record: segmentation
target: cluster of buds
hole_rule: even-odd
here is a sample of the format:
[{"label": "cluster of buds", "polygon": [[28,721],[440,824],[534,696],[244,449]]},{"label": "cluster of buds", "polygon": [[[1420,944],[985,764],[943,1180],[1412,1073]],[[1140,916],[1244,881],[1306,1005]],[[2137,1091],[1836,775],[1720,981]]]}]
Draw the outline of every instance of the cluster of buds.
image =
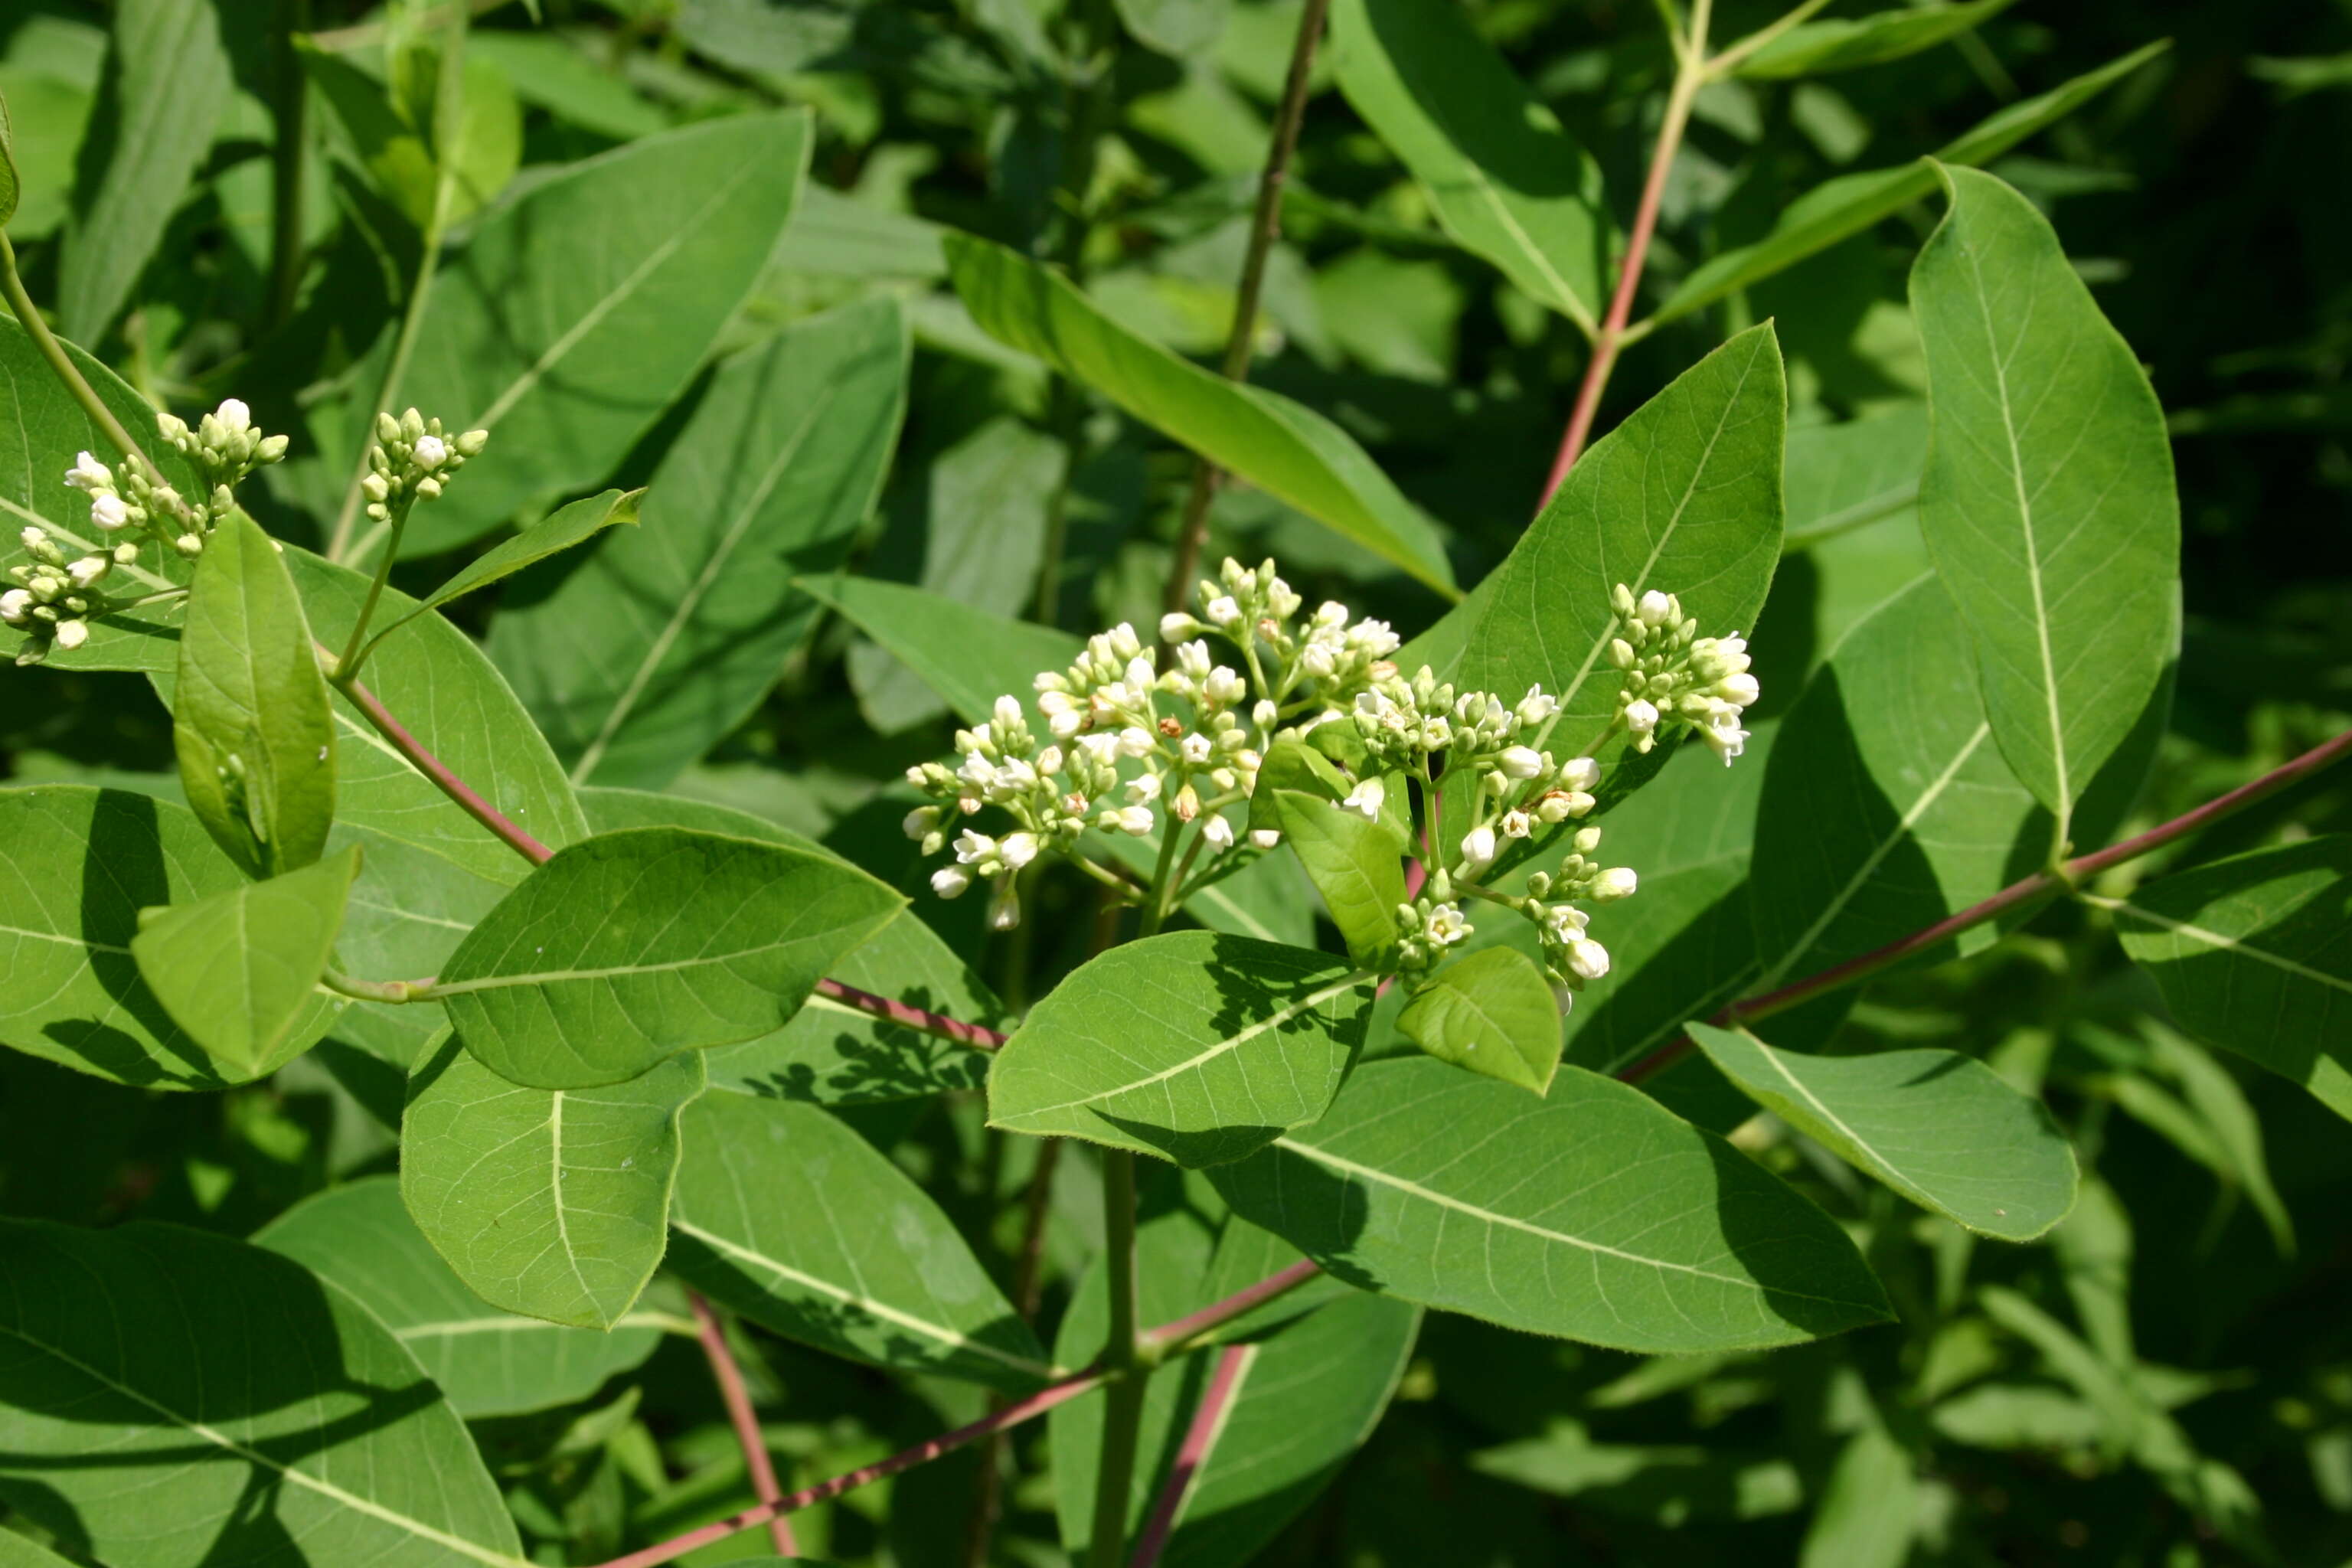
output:
[{"label": "cluster of buds", "polygon": [[1477,780],[1471,826],[1459,843],[1463,863],[1480,868],[1496,860],[1501,839],[1525,839],[1542,827],[1581,817],[1593,811],[1600,768],[1591,757],[1560,760],[1527,741],[1540,741],[1559,710],[1558,700],[1536,686],[1512,705],[1485,691],[1457,691],[1425,666],[1412,678],[1390,674],[1356,696],[1351,717],[1370,755],[1432,783],[1442,774]]},{"label": "cluster of buds", "polygon": [[1685,618],[1676,596],[1653,590],[1635,599],[1628,587],[1620,584],[1612,596],[1622,633],[1610,643],[1610,661],[1625,675],[1618,698],[1620,721],[1627,728],[1637,752],[1649,752],[1661,725],[1678,721],[1707,744],[1727,765],[1743,752],[1748,734],[1742,725],[1744,711],[1759,695],[1744,637],[1735,634],[1719,638],[1700,637],[1696,621]]},{"label": "cluster of buds", "polygon": [[1271,668],[1273,700],[1286,710],[1339,707],[1373,680],[1394,672],[1388,659],[1402,641],[1387,623],[1374,619],[1351,620],[1349,610],[1334,601],[1321,604],[1303,626],[1295,623],[1304,601],[1279,576],[1271,559],[1250,570],[1229,557],[1221,567],[1221,581],[1201,580],[1196,590],[1201,613],[1171,612],[1160,620],[1161,641],[1171,646],[1212,633],[1234,644],[1257,677]]},{"label": "cluster of buds", "polygon": [[137,559],[138,546],[125,543],[115,552],[72,559],[39,527],[26,526],[18,536],[32,562],[9,568],[9,575],[18,585],[0,592],[0,621],[32,634],[16,661],[20,664],[37,663],[53,647],[69,651],[81,646],[89,635],[86,616],[105,605],[96,587],[109,574],[120,552],[122,564]]},{"label": "cluster of buds", "polygon": [[388,413],[378,413],[375,427],[376,441],[368,453],[368,471],[362,481],[369,518],[388,522],[396,512],[403,514],[416,500],[436,500],[454,473],[483,450],[488,438],[487,430],[476,429],[455,435],[446,434],[439,418],[426,420],[412,406],[396,419]]}]

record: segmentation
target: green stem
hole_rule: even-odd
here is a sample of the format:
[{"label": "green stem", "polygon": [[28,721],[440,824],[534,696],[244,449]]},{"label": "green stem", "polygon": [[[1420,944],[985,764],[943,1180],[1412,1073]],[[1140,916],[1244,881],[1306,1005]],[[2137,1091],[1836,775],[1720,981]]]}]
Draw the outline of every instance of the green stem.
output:
[{"label": "green stem", "polygon": [[366,633],[394,563],[404,525],[416,499],[414,490],[408,490],[396,500],[389,521],[390,534],[373,575],[372,581],[342,653],[336,664],[331,679],[341,681],[355,679],[372,645],[364,643]]},{"label": "green stem", "polygon": [[30,300],[19,277],[15,252],[5,232],[0,232],[0,292],[47,364],[93,423],[126,459],[139,464],[152,483],[163,484],[162,473],[78,369]]},{"label": "green stem", "polygon": [[1830,0],[1805,0],[1800,5],[1773,22],[1723,50],[1706,64],[1706,74],[1712,80],[1729,76],[1748,58],[1807,20],[1828,4]]},{"label": "green stem", "polygon": [[1139,925],[1139,937],[1156,935],[1166,917],[1170,905],[1171,871],[1173,866],[1177,841],[1183,834],[1184,826],[1171,811],[1166,816],[1163,834]]},{"label": "green stem", "polygon": [[1126,1150],[1109,1150],[1103,1158],[1104,1194],[1110,1324],[1102,1365],[1113,1379],[1106,1393],[1104,1422],[1087,1568],[1118,1568],[1124,1556],[1127,1519],[1149,1371],[1144,1362],[1138,1316],[1137,1212],[1134,1155]]},{"label": "green stem", "polygon": [[432,1000],[432,980],[379,982],[352,977],[330,967],[322,974],[320,984],[329,991],[355,999],[396,1005]]},{"label": "green stem", "polygon": [[291,316],[302,275],[303,208],[301,197],[307,144],[307,83],[295,39],[309,29],[310,0],[280,0],[278,31],[273,42],[273,73],[278,100],[272,154],[272,237],[271,275],[265,322],[274,330]]},{"label": "green stem", "polygon": [[[463,58],[469,16],[460,6],[443,40],[433,127],[437,172],[432,212],[425,229],[417,276],[405,304],[394,351],[375,401],[374,411],[391,413],[420,333],[455,198],[463,107]],[[373,438],[372,431],[363,440],[331,536],[327,555],[332,562],[346,563],[371,546],[381,529],[372,529],[354,544],[352,538]]]}]

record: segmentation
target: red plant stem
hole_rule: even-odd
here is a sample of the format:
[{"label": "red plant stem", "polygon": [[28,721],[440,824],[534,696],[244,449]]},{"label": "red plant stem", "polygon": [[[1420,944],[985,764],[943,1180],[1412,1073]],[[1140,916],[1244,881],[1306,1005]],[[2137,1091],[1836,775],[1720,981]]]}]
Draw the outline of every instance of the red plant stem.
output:
[{"label": "red plant stem", "polygon": [[[779,1503],[782,1493],[740,1367],[726,1342],[723,1328],[714,1310],[699,1292],[688,1291],[688,1302],[698,1327],[698,1337],[708,1358],[749,1469],[756,1495],[764,1505]],[[771,1540],[778,1555],[789,1557],[797,1555],[795,1540],[788,1521],[780,1512],[768,1521]]]},{"label": "red plant stem", "polygon": [[1322,1270],[1311,1259],[1303,1259],[1230,1297],[1187,1316],[1145,1332],[1139,1341],[1148,1358],[1162,1358],[1184,1344],[1308,1281]]},{"label": "red plant stem", "polygon": [[[533,864],[544,864],[555,853],[499,812],[411,734],[364,684],[354,679],[336,680],[335,684],[386,741],[431,782],[485,828]],[[333,656],[322,647],[320,654],[331,670]]]},{"label": "red plant stem", "polygon": [[1001,1049],[1010,1037],[998,1031],[871,994],[830,978],[819,979],[815,991],[833,1001],[883,1020],[923,1032],[981,1050]]},{"label": "red plant stem", "polygon": [[1129,1568],[1155,1568],[1201,1471],[1222,1436],[1244,1378],[1258,1350],[1253,1343],[1226,1346],[1220,1357],[1150,1518],[1137,1545]]},{"label": "red plant stem", "polygon": [[[2352,754],[2352,731],[2347,731],[2242,786],[2147,831],[2101,850],[2080,856],[2009,886],[1982,901],[1916,932],[1761,995],[1728,1005],[1706,1021],[1723,1028],[1787,1011],[1828,992],[1853,984],[1934,948],[1963,931],[2063,891],[2108,868],[2171,844],[2308,778]],[[1665,1042],[1615,1075],[1635,1084],[1666,1068],[1695,1047],[1686,1034]]]}]

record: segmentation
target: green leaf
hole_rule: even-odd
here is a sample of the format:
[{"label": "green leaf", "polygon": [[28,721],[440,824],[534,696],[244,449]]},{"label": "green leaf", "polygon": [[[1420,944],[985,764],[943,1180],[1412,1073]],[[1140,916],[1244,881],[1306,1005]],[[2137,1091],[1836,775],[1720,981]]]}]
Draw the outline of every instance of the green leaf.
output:
[{"label": "green leaf", "polygon": [[1801,1547],[1798,1568],[1902,1568],[1909,1555],[1920,1512],[1917,1480],[1911,1455],[1874,1419],[1847,1440],[1832,1468]]},{"label": "green leaf", "polygon": [[558,119],[617,142],[625,142],[668,130],[670,119],[659,107],[638,93],[622,75],[604,69],[579,42],[552,33],[478,30],[469,33],[465,45],[469,62],[478,57],[497,65],[511,83],[516,96],[526,103],[544,109]]},{"label": "green leaf", "polygon": [[15,216],[19,205],[21,184],[16,161],[11,121],[5,95],[0,95],[0,227],[5,227]]},{"label": "green leaf", "polygon": [[1721,1141],[1680,1121],[1637,1090],[1572,1068],[1559,1073],[1546,1100],[1432,1060],[1374,1062],[1359,1070],[1322,1120],[1242,1163],[1213,1169],[1210,1175],[1237,1214],[1278,1234],[1343,1279],[1367,1289],[1533,1331],[1658,1354],[1759,1348],[1834,1333],[1890,1317],[1884,1293],[1846,1236],[1829,1217]]},{"label": "green leaf", "polygon": [[173,736],[182,783],[199,818],[233,859],[256,878],[273,876],[314,863],[322,852],[336,812],[335,728],[326,684],[295,586],[276,542],[242,511],[236,511],[215,529],[194,573],[173,686]]},{"label": "green leaf", "polygon": [[[110,1080],[144,1088],[212,1089],[255,1074],[233,1073],[179,1026],[142,978],[132,951],[142,907],[192,904],[243,888],[247,880],[184,807],[152,797],[74,784],[0,790],[0,840],[9,850],[0,860],[0,1040],[18,1050]],[[322,1007],[308,1037],[299,1031],[289,1037],[289,1053],[308,1045],[332,1015]]]},{"label": "green leaf", "polygon": [[[338,54],[297,38],[302,69],[333,110],[355,158],[384,197],[420,232],[429,227],[438,196],[440,164],[433,142],[434,109],[439,73],[438,49],[424,39],[412,38],[400,53],[391,84],[362,67],[352,55]],[[470,216],[501,191],[517,172],[521,150],[520,110],[507,75],[489,60],[473,58],[470,39],[464,64],[464,100],[455,159],[457,166],[447,222]]]},{"label": "green leaf", "polygon": [[2013,4],[2015,0],[1968,0],[1959,4],[1931,4],[1888,10],[1856,18],[1834,18],[1799,25],[1746,58],[1736,69],[1738,76],[1780,79],[1846,70],[1886,62],[1917,53],[1972,29]]},{"label": "green leaf", "polygon": [[2159,682],[2174,647],[2180,527],[2163,414],[2132,349],[2100,312],[2044,218],[2022,197],[1990,174],[1945,171],[1951,211],[1918,256],[1910,291],[1927,355],[1934,436],[1921,485],[1921,523],[1938,570],[1971,634],[1993,738],[2017,776],[2056,817],[2058,853],[2064,852],[2072,810],[2100,765],[2122,745]]},{"label": "green leaf", "polygon": [[200,1563],[277,1561],[430,1568],[464,1563],[524,1568],[514,1523],[469,1434],[415,1362],[362,1305],[277,1254],[219,1236],[146,1221],[100,1231],[11,1219],[0,1222],[0,1342],[8,1346],[0,1392],[0,1448],[9,1455],[11,1501],[37,1496],[33,1517],[58,1522],[78,1548],[121,1568],[194,1568]]},{"label": "green leaf", "polygon": [[216,125],[230,104],[233,84],[219,17],[211,0],[127,0],[115,10],[107,71],[80,160],[86,176],[61,238],[58,288],[58,321],[65,335],[80,342],[99,342],[126,306],[212,144]]},{"label": "green leaf", "polygon": [[1770,232],[1761,240],[1720,253],[1696,268],[1649,318],[1659,324],[1690,314],[1781,270],[1935,194],[1935,163],[1964,166],[1981,165],[2062,119],[2170,47],[2161,39],[2047,92],[2006,106],[1927,159],[1891,168],[1838,176],[1808,192],[1782,209]]},{"label": "green leaf", "polygon": [[1549,980],[1532,959],[1516,950],[1498,946],[1470,954],[1439,970],[1413,994],[1398,1018],[1398,1028],[1433,1058],[1542,1095],[1551,1081],[1561,1054],[1561,1014]]},{"label": "green leaf", "polygon": [[227,889],[193,903],[145,910],[131,948],[142,977],[174,1020],[236,1078],[247,1078],[276,1067],[325,1032],[335,1008],[317,989],[340,932],[351,888],[360,870],[361,852],[356,846],[302,869]]},{"label": "green leaf", "polygon": [[14,161],[16,207],[5,223],[16,246],[51,235],[68,216],[79,150],[86,135],[96,96],[96,80],[68,79],[47,63],[27,58],[29,35],[21,34],[9,59],[0,61],[0,89],[5,87],[7,153]]},{"label": "green leaf", "polygon": [[[908,1099],[984,1086],[988,1053],[882,1020],[817,993],[781,1029],[740,1045],[713,1048],[706,1057],[713,1089],[834,1105]],[[919,919],[893,920],[827,969],[829,976],[853,987],[963,1021],[995,1027],[1006,1026],[1004,1005],[952,950]],[[597,832],[667,826],[760,839],[823,855],[833,851],[746,813],[671,795],[591,787],[581,794]]]},{"label": "green leaf", "polygon": [[2125,951],[2150,974],[2173,1017],[2183,1028],[2302,1085],[2338,1115],[2352,1116],[2352,837],[2326,836],[2243,855],[2158,878],[2114,906]]},{"label": "green leaf", "polygon": [[1201,54],[1215,45],[1226,28],[1231,0],[1114,0],[1121,24],[1133,37],[1151,48],[1180,58]]},{"label": "green leaf", "polygon": [[1455,591],[1434,527],[1337,425],[1290,399],[1220,377],[1118,326],[1065,279],[991,241],[956,233],[946,241],[951,281],[973,317],[987,332],[1096,389],[1133,416],[1444,595]]},{"label": "green leaf", "polygon": [[341,1185],[307,1198],[255,1234],[253,1243],[294,1259],[364,1305],[445,1391],[457,1413],[469,1419],[528,1413],[574,1403],[591,1396],[608,1378],[635,1367],[655,1352],[667,1320],[645,1312],[623,1315],[610,1331],[565,1327],[491,1309],[438,1256],[402,1204],[398,1178],[381,1174]]},{"label": "green leaf", "polygon": [[468,1052],[504,1079],[545,1089],[585,1089],[636,1078],[675,1053],[752,1039],[782,1026],[833,963],[870,938],[905,902],[883,884],[832,857],[729,837],[671,828],[643,828],[599,836],[560,852],[505,898],[458,946],[435,986]]},{"label": "green leaf", "polygon": [[1945,1050],[1901,1050],[1855,1057],[1823,1057],[1776,1050],[1748,1031],[1692,1023],[1689,1035],[1748,1097],[1855,1167],[1919,1205],[1980,1233],[2012,1241],[2032,1241],[2063,1219],[2074,1203],[2077,1171],[2073,1151],[2042,1103],[2019,1092],[1979,1060]]},{"label": "green leaf", "polygon": [[1591,330],[1607,288],[1611,231],[1599,165],[1519,79],[1459,6],[1415,4],[1413,0],[1339,0],[1331,17],[1331,47],[1340,87],[1351,104],[1419,181],[1449,235],[1500,268],[1522,291]]},{"label": "green leaf", "polygon": [[1927,456],[1930,426],[1926,405],[1906,403],[1870,416],[1834,424],[1816,424],[1790,431],[1787,443],[1787,552],[1805,550],[1860,528],[1903,515],[1916,523],[1919,475]]},{"label": "green leaf", "polygon": [[0,1568],[75,1568],[74,1564],[37,1545],[26,1537],[11,1531],[0,1532]]},{"label": "green leaf", "polygon": [[919,675],[966,724],[986,721],[996,696],[1011,693],[1028,700],[1035,673],[1066,668],[1083,649],[1083,640],[1058,629],[989,613],[914,587],[863,577],[800,578],[797,585],[811,597],[844,616]]},{"label": "green leaf", "polygon": [[[1367,818],[1358,811],[1322,797],[1299,791],[1278,789],[1270,791],[1282,833],[1317,889],[1355,961],[1371,969],[1391,966],[1398,941],[1397,909],[1408,901],[1401,857],[1404,847],[1389,824]],[[1391,787],[1402,792],[1402,781],[1391,780]]]},{"label": "green leaf", "polygon": [[763,1327],[822,1350],[882,1367],[958,1378],[1022,1393],[1060,1374],[940,1208],[884,1155],[822,1109],[783,1101],[726,1094],[707,1099],[687,1114],[688,1153],[673,1210],[671,1268],[696,1288]]},{"label": "green leaf", "polygon": [[1237,1159],[1323,1114],[1361,1047],[1371,999],[1370,976],[1325,954],[1209,931],[1186,931],[1131,942],[1088,961],[1034,1006],[994,1062],[989,1087],[991,1125],[1033,1135],[1066,1135],[1160,1156],[1189,1167]]},{"label": "green leaf", "polygon": [[793,585],[796,575],[837,566],[873,506],[902,419],[909,348],[902,309],[884,299],[801,321],[721,364],[654,473],[645,500],[646,527],[611,534],[562,575],[536,574],[508,597],[492,626],[488,648],[578,781],[663,786],[738,725],[773,686],[785,661],[807,637],[819,607]]},{"label": "green leaf", "polygon": [[679,1166],[679,1112],[705,1089],[706,1077],[698,1054],[671,1058],[630,1082],[588,1091],[548,1091],[514,1085],[484,1068],[446,1034],[421,1058],[412,1076],[402,1130],[401,1193],[408,1211],[431,1246],[475,1294],[496,1307],[553,1323],[605,1331],[622,1322],[662,1259],[671,1191]]},{"label": "green leaf", "polygon": [[1464,604],[1395,656],[1403,670],[1425,662],[1460,687],[1497,692],[1512,702],[1532,684],[1558,696],[1561,708],[1529,743],[1568,757],[1591,752],[1614,718],[1620,675],[1604,656],[1618,629],[1610,597],[1614,585],[1674,592],[1707,636],[1752,629],[1781,551],[1781,469],[1786,399],[1780,351],[1769,322],[1738,334],[1686,372],[1591,447],[1504,562]]},{"label": "green leaf", "polygon": [[[404,554],[427,555],[467,541],[545,497],[595,486],[686,386],[769,259],[795,201],[810,141],[806,110],[729,116],[642,140],[573,165],[486,216],[441,268],[408,372],[394,392],[395,407],[416,405],[454,429],[488,428],[492,446],[439,500],[418,510],[405,531]],[[359,540],[351,558],[368,560],[382,538],[380,525]],[[353,406],[348,422],[355,433],[376,411]]]},{"label": "green leaf", "polygon": [[379,638],[410,619],[511,574],[538,561],[574,548],[609,526],[637,526],[644,489],[625,492],[614,489],[572,503],[478,556],[413,609],[376,631]]}]

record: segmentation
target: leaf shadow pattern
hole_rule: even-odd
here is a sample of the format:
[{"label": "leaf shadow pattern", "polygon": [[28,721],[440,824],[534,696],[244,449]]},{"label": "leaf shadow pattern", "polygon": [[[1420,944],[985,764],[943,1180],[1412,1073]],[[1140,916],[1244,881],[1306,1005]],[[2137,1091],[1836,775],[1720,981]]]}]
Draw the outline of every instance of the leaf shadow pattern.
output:
[{"label": "leaf shadow pattern", "polygon": [[[715,1087],[767,1098],[828,1105],[913,1099],[950,1089],[978,1089],[986,1084],[989,1054],[903,1026],[878,1022],[856,1030],[835,1025],[834,1013],[810,1005],[782,1029],[754,1040],[711,1052],[709,1062]],[[888,998],[925,1011],[964,1016],[929,985],[918,983],[896,987]]]}]

